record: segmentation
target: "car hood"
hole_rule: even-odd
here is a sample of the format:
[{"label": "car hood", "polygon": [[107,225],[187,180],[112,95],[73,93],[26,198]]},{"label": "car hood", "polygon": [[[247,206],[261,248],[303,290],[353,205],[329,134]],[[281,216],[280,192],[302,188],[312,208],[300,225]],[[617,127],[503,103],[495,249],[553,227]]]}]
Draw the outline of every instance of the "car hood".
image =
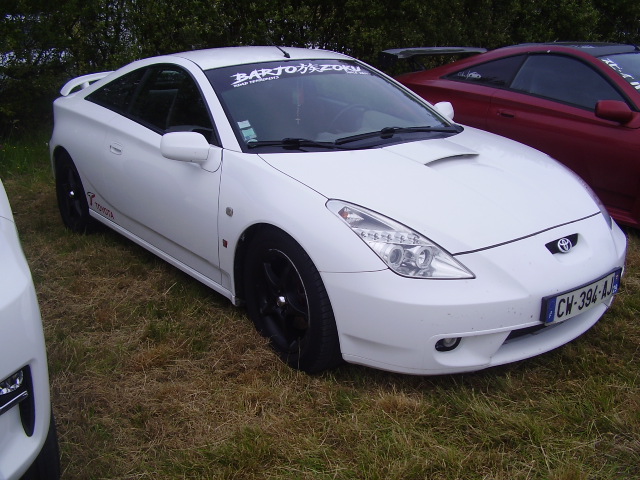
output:
[{"label": "car hood", "polygon": [[275,168],[328,198],[342,200],[360,205],[392,218],[421,233],[453,253],[457,253],[486,248],[525,237],[550,228],[599,213],[599,208],[574,174],[541,152],[496,135],[465,127],[465,131],[450,138],[418,141],[367,150],[266,154],[261,157]]}]

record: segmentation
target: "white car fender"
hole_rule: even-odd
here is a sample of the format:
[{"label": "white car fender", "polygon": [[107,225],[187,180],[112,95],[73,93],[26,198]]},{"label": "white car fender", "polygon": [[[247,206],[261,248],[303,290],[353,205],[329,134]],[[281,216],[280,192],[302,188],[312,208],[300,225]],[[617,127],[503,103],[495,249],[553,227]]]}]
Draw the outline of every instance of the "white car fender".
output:
[{"label": "white car fender", "polygon": [[225,152],[223,160],[219,207],[220,262],[222,271],[231,277],[233,273],[235,250],[245,231],[255,224],[267,224],[283,230],[297,241],[311,258],[319,271],[340,272],[374,271],[386,269],[384,263],[342,222],[326,208],[326,198],[305,185],[270,166],[257,155]]}]

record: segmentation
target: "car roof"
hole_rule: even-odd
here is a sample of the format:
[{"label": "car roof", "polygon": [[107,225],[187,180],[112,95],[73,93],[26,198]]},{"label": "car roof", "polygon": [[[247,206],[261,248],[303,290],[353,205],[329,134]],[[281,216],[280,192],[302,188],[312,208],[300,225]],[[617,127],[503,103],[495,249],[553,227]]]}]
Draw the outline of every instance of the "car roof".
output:
[{"label": "car roof", "polygon": [[503,50],[506,49],[524,47],[539,47],[556,48],[561,47],[578,51],[597,57],[616,54],[640,51],[638,46],[627,44],[596,42],[550,42],[546,43],[526,43],[504,47]]},{"label": "car roof", "polygon": [[350,59],[351,57],[334,52],[324,50],[289,47],[263,46],[242,46],[238,47],[226,47],[189,51],[168,55],[187,59],[195,63],[203,70],[235,65],[249,64],[263,62],[294,60],[327,59]]}]

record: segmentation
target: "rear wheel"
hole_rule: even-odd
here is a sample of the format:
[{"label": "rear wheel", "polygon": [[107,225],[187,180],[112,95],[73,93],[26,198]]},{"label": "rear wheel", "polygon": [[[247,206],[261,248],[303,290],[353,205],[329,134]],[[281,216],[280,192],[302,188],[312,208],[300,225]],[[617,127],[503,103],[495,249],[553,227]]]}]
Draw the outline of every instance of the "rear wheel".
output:
[{"label": "rear wheel", "polygon": [[89,230],[92,224],[92,220],[90,216],[88,204],[84,189],[78,172],[70,156],[65,151],[57,158],[55,172],[57,201],[59,209],[64,225],[72,231],[79,233],[84,233]]},{"label": "rear wheel", "polygon": [[269,339],[272,347],[286,363],[295,368],[312,373],[335,367],[342,362],[335,320],[328,296],[319,273],[308,255],[291,237],[277,230],[267,230],[256,236],[250,244],[244,268],[244,289],[248,314],[259,332]]}]

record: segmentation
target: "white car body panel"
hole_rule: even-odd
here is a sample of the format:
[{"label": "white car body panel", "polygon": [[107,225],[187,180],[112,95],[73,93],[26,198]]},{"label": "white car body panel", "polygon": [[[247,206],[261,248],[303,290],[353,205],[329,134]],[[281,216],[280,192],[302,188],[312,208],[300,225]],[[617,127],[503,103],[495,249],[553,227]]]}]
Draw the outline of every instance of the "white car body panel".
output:
[{"label": "white car body panel", "polygon": [[100,192],[100,201],[105,201],[109,212],[103,211],[113,221],[150,244],[167,243],[166,250],[179,261],[191,266],[220,284],[220,274],[216,266],[218,262],[218,253],[212,240],[218,237],[216,217],[209,214],[217,210],[220,170],[213,172],[206,171],[198,164],[167,159],[160,155],[160,136],[142,126],[130,121],[113,121],[101,149],[102,160],[91,164],[92,170],[85,173],[94,180],[92,192]]},{"label": "white car body panel", "polygon": [[[275,47],[241,47],[175,54],[135,62],[54,103],[55,127],[51,142],[52,162],[59,147],[65,149],[74,161],[88,197],[91,215],[237,303],[238,254],[245,235],[258,225],[269,225],[287,233],[305,250],[322,276],[335,316],[343,359],[393,371],[417,374],[440,374],[476,370],[533,356],[566,343],[590,328],[607,309],[604,304],[562,323],[516,339],[506,339],[512,331],[541,325],[542,298],[585,285],[624,265],[626,239],[615,223],[609,228],[598,205],[573,175],[546,155],[506,139],[470,128],[448,138],[412,141],[363,150],[267,153],[244,151],[218,97],[202,69],[285,59]],[[207,161],[178,161],[161,156],[162,135],[83,98],[114,79],[140,67],[158,63],[171,63],[186,68],[198,85],[214,121],[218,145],[211,145]],[[394,273],[352,230],[325,206],[332,198],[364,207],[406,225],[444,248],[475,275],[473,279],[441,280],[406,278]],[[544,245],[575,233],[580,240],[568,255],[551,254]],[[330,52],[286,48],[292,59],[346,59],[350,57]],[[461,337],[460,346],[453,351],[439,352],[433,347],[440,338]]]},{"label": "white car body panel", "polygon": [[[24,402],[34,402],[35,426],[33,434],[29,437],[23,428],[19,408],[16,404],[0,416],[0,479],[16,479],[22,476],[39,454],[44,444],[49,427],[51,406],[50,405],[48,371],[44,338],[40,313],[30,272],[20,244],[14,221],[4,188],[0,185],[0,263],[2,267],[0,278],[0,338],[4,339],[0,353],[0,381],[4,380],[25,367],[30,367],[33,388]],[[0,395],[0,407],[4,406],[7,395]]]},{"label": "white car body panel", "polygon": [[[256,224],[268,224],[287,231],[299,244],[307,246],[308,253],[319,270],[325,272],[350,272],[385,270],[387,266],[367,248],[363,249],[361,240],[336,220],[335,215],[325,207],[327,198],[296,180],[276,170],[261,159],[259,155],[226,153],[222,168],[224,179],[221,186],[219,224],[221,238],[229,242],[228,248],[221,249],[221,270],[230,277],[227,281],[231,287],[236,245],[245,230]],[[340,248],[327,248],[327,244],[340,245]],[[231,216],[225,213],[228,207],[234,212]]]},{"label": "white car body panel", "polygon": [[[281,60],[285,60],[284,54],[282,55],[271,46],[258,46],[256,47],[232,47],[177,53],[166,57],[176,56],[193,62],[198,65],[201,69],[206,70],[236,64],[251,64],[263,61]],[[297,48],[287,47],[283,50],[290,56],[286,59],[296,60],[317,59],[348,59],[351,57],[335,52],[318,49],[310,50],[302,48]]]},{"label": "white car body panel", "polygon": [[[299,180],[328,198],[343,199],[366,207],[388,216],[416,230],[442,245],[451,253],[480,249],[527,236],[545,229],[599,213],[598,208],[579,184],[567,180],[571,177],[564,168],[544,154],[506,139],[468,128],[453,138],[408,143],[367,151],[365,156],[360,152],[326,152],[310,154],[302,161],[287,154],[264,155],[265,160],[286,174]],[[518,165],[517,171],[511,166],[515,161]]]},{"label": "white car body panel", "polygon": [[[612,265],[622,264],[626,253],[626,239],[620,229],[614,229],[609,239],[601,235],[601,216],[595,216],[580,222],[559,227],[517,242],[456,257],[479,276],[473,280],[425,281],[404,279],[388,271],[365,274],[323,274],[339,326],[342,352],[348,361],[388,370],[417,374],[437,374],[470,371],[511,362],[536,355],[560,346],[589,329],[607,309],[604,305],[559,324],[541,329],[533,339],[524,337],[504,343],[512,330],[540,326],[541,298],[587,283],[609,272]],[[573,259],[561,254],[551,255],[544,247],[545,243],[577,231],[582,233]],[[463,337],[460,346],[452,352],[437,352],[434,347],[439,338]],[[529,247],[528,256],[521,255],[524,246]],[[609,248],[612,241],[615,249]]]}]

